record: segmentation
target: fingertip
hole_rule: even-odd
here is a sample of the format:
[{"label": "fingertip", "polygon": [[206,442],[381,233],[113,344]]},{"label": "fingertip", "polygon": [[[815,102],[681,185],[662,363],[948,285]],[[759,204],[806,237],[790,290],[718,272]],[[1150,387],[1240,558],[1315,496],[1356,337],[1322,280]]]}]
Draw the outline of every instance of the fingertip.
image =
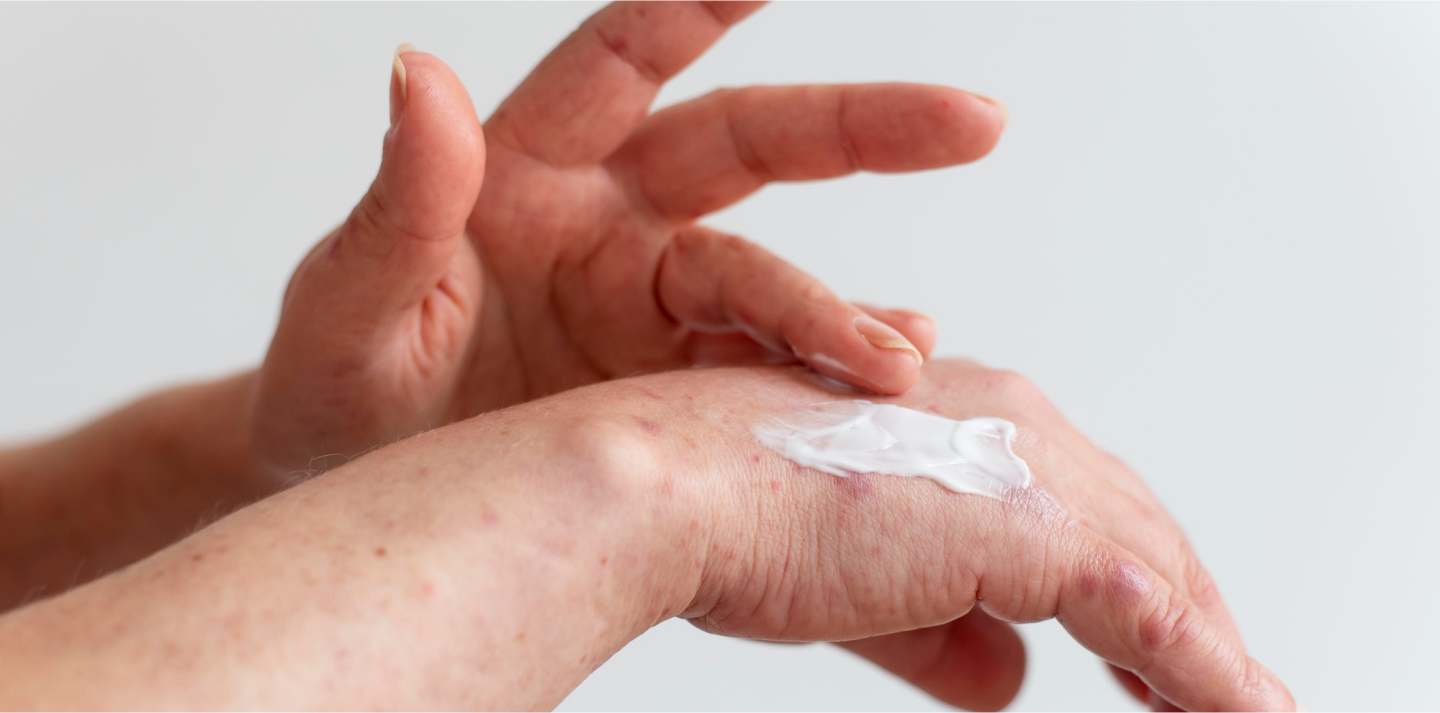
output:
[{"label": "fingertip", "polygon": [[928,359],[936,343],[937,329],[935,318],[923,313],[899,308],[883,308],[861,303],[855,303],[856,307],[900,332],[914,347],[924,359]]},{"label": "fingertip", "polygon": [[1001,100],[978,93],[970,92],[971,95],[991,105],[1000,111],[1000,128],[1002,132],[1008,125],[1010,113],[1007,104]]},{"label": "fingertip", "polygon": [[1008,107],[1000,100],[950,87],[933,87],[934,97],[929,107],[928,123],[942,148],[949,165],[967,163],[980,159],[993,150],[1008,122]]},{"label": "fingertip", "polygon": [[392,129],[386,139],[385,154],[375,188],[396,226],[410,235],[436,239],[453,237],[469,215],[484,179],[485,149],[483,131],[471,100],[462,82],[444,62],[432,55],[416,50],[406,43],[395,50],[392,89]]}]

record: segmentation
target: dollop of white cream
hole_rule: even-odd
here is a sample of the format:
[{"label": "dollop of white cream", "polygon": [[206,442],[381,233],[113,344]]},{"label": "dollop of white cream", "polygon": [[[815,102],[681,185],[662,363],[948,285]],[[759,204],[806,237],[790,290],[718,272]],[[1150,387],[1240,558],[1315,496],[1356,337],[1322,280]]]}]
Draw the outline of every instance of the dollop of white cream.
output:
[{"label": "dollop of white cream", "polygon": [[842,477],[857,473],[879,473],[930,478],[953,491],[1002,498],[1008,490],[1028,487],[1033,478],[1026,462],[1015,454],[1011,446],[1016,432],[1014,424],[1002,418],[986,417],[955,420],[903,407],[860,400],[822,403],[776,417],[753,428],[759,441],[795,463]]}]

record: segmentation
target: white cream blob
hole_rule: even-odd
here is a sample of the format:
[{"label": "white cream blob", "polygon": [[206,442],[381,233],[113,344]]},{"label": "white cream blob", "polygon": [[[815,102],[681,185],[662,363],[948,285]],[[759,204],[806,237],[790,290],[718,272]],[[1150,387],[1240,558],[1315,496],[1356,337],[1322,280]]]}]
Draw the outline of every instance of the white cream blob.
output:
[{"label": "white cream blob", "polygon": [[818,404],[776,417],[753,429],[760,442],[797,464],[842,477],[857,473],[879,473],[930,478],[952,491],[1001,498],[1008,491],[1029,486],[1032,479],[1027,463],[1011,450],[1016,428],[1007,420],[991,417],[972,418],[958,421],[903,407],[860,400],[851,400]]}]

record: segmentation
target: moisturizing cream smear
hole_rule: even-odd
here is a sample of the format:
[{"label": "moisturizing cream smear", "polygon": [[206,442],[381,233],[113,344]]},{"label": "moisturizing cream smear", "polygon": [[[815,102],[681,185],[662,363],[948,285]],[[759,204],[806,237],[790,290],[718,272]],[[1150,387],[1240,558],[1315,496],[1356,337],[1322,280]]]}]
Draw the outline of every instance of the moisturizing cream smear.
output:
[{"label": "moisturizing cream smear", "polygon": [[898,406],[859,400],[848,400],[818,404],[770,419],[753,430],[760,442],[798,464],[842,477],[857,473],[879,473],[930,478],[952,491],[1001,498],[1009,490],[1028,487],[1033,479],[1027,464],[1011,450],[1016,427],[1005,419],[985,417],[955,420]]}]

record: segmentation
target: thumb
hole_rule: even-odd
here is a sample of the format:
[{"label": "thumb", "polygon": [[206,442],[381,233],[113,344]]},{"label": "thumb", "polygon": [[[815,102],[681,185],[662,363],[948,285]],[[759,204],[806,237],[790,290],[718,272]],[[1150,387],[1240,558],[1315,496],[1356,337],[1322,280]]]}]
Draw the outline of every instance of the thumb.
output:
[{"label": "thumb", "polygon": [[479,302],[479,272],[461,260],[465,222],[478,196],[483,175],[485,151],[481,127],[470,100],[458,78],[440,60],[404,45],[396,51],[390,89],[391,117],[378,176],[345,222],[315,247],[298,268],[285,295],[281,317],[258,381],[252,435],[263,458],[278,468],[313,468],[319,454],[336,453],[349,455],[408,434],[434,421],[436,381],[451,375]]},{"label": "thumb", "polygon": [[465,223],[476,202],[483,179],[485,148],[481,126],[468,93],[456,75],[441,61],[406,44],[396,49],[390,89],[390,128],[385,135],[381,167],[374,182],[344,224],[317,248],[295,289],[325,320],[343,323],[347,332],[368,326],[383,331],[425,300],[445,277],[464,234]]}]

